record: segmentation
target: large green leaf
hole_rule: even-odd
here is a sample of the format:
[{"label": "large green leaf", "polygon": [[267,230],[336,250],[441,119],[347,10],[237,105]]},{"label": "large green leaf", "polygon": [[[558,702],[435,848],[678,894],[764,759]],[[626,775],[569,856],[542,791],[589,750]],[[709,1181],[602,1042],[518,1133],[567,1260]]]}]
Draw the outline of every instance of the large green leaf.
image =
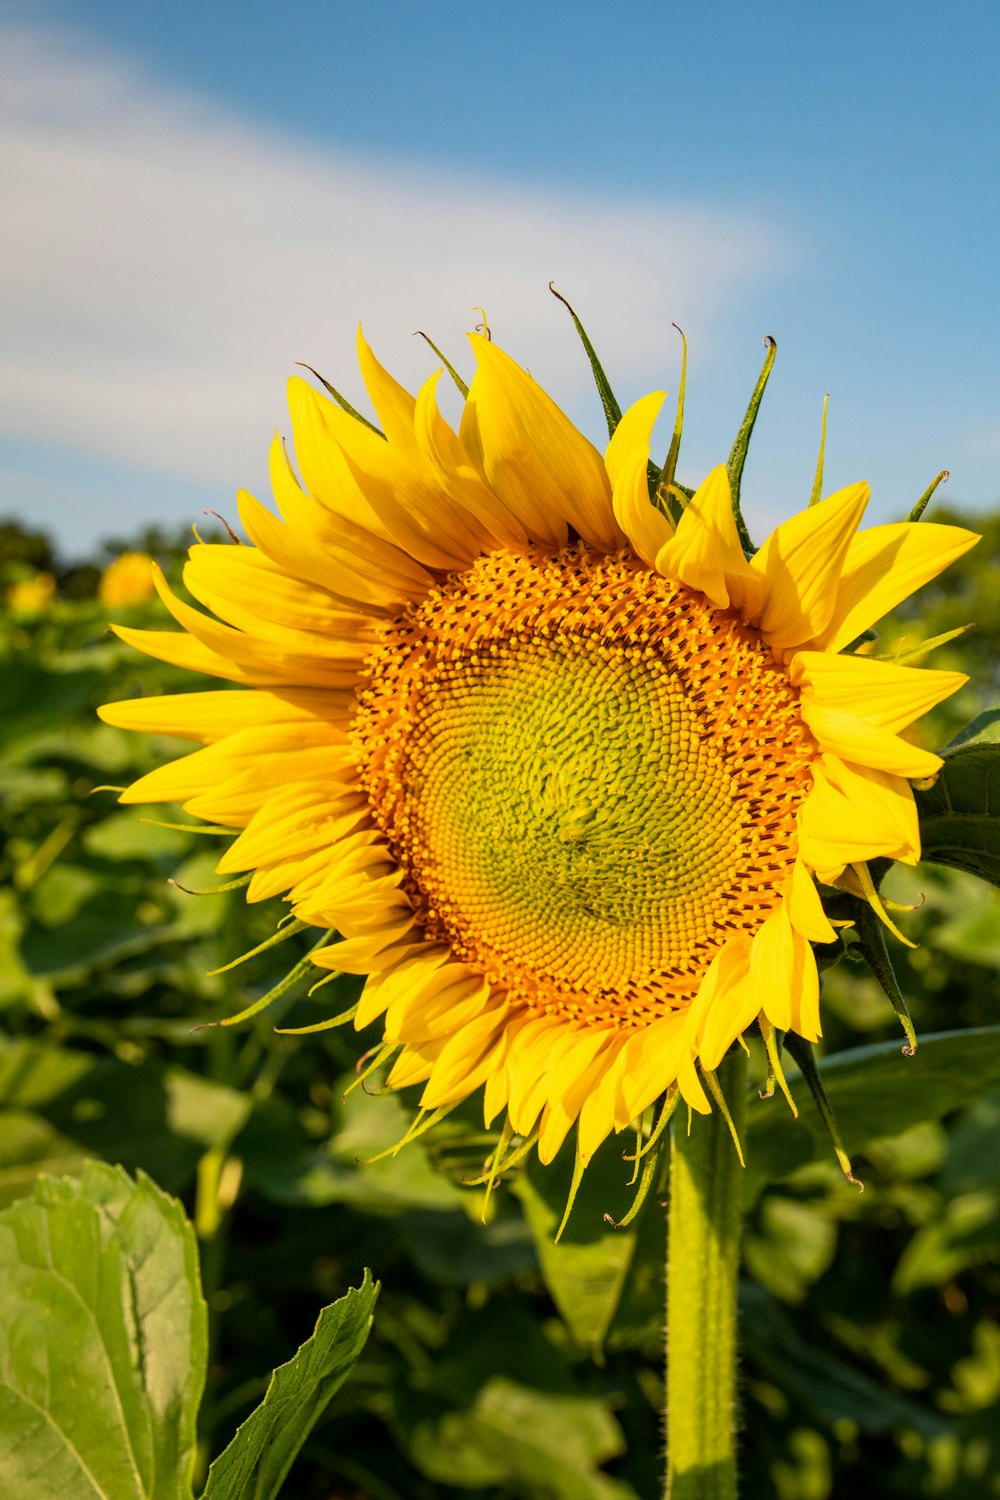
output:
[{"label": "large green leaf", "polygon": [[36,1041],[0,1042],[0,1203],[29,1191],[39,1172],[80,1172],[87,1157],[102,1156],[115,1159],[129,1170],[144,1169],[170,1190],[180,1190],[190,1181],[204,1150],[230,1141],[245,1123],[252,1103],[248,1095],[178,1067],[149,1062],[133,1065],[120,1060]]},{"label": "large green leaf", "polygon": [[905,1297],[917,1289],[949,1282],[972,1266],[995,1263],[1000,1242],[1000,1201],[995,1190],[981,1190],[958,1196],[946,1202],[941,1212],[919,1230],[908,1244],[893,1275],[893,1290]]},{"label": "large green leaf", "polygon": [[995,885],[1000,885],[1000,709],[992,709],[980,715],[958,734],[944,752],[944,763],[932,788],[915,793],[920,823],[922,858],[935,863],[966,870]]},{"label": "large green leaf", "polygon": [[[533,1154],[514,1188],[522,1203],[533,1234],[543,1277],[564,1322],[580,1345],[599,1351],[625,1289],[636,1248],[638,1223],[620,1230],[606,1220],[605,1214],[616,1220],[623,1218],[635,1189],[629,1189],[630,1166],[623,1160],[623,1149],[628,1149],[634,1137],[612,1139],[598,1151],[586,1169],[567,1224],[557,1244],[555,1240],[570,1190],[574,1163],[574,1145],[570,1141],[553,1163],[543,1167]],[[665,1225],[660,1239],[665,1243]]]},{"label": "large green leaf", "polygon": [[601,1472],[601,1466],[624,1452],[624,1436],[606,1401],[583,1390],[573,1378],[559,1344],[517,1304],[497,1302],[469,1317],[434,1362],[414,1371],[396,1387],[393,1415],[399,1439],[420,1471],[441,1486],[459,1486],[463,1491],[493,1488],[496,1494],[533,1500],[637,1500],[632,1487]]},{"label": "large green leaf", "polygon": [[[819,1065],[824,1087],[835,1113],[846,1150],[851,1153],[883,1137],[897,1135],[923,1120],[937,1119],[968,1104],[1000,1083],[1000,1025],[924,1036],[914,1058],[905,1058],[897,1042],[857,1048],[822,1059]],[[830,1154],[829,1137],[802,1078],[793,1069],[788,1076],[799,1110],[799,1120],[793,1120],[778,1097],[764,1104],[753,1097],[748,1107],[747,1197],[749,1203],[766,1185],[810,1161]]]},{"label": "large green leaf", "polygon": [[783,1390],[794,1393],[795,1400],[820,1422],[831,1423],[847,1420],[870,1432],[885,1432],[892,1428],[909,1428],[928,1439],[948,1429],[949,1423],[936,1412],[909,1397],[881,1387],[874,1379],[841,1360],[820,1342],[810,1341],[806,1330],[799,1331],[783,1309],[764,1289],[744,1280],[740,1286],[741,1327],[745,1347],[752,1350],[755,1363]]},{"label": "large green leaf", "polygon": [[240,1427],[225,1452],[211,1465],[203,1500],[269,1500],[278,1495],[289,1468],[334,1394],[348,1377],[368,1339],[378,1288],[366,1269],[361,1288],[353,1289],[321,1312],[312,1336],[302,1345],[290,1361],[275,1370],[262,1403]]},{"label": "large green leaf", "polygon": [[[267,1198],[284,1205],[317,1207],[344,1202],[367,1211],[413,1208],[447,1212],[463,1210],[463,1189],[432,1169],[422,1139],[376,1161],[369,1160],[390,1149],[404,1137],[412,1118],[397,1095],[374,1097],[357,1088],[338,1110],[329,1139],[318,1145],[308,1139],[287,1100],[274,1096],[256,1109],[237,1145],[250,1183]],[[335,1087],[341,1094],[355,1079],[348,1074]]]},{"label": "large green leaf", "polygon": [[4,713],[0,722],[0,743],[7,747],[52,727],[54,723],[64,720],[89,702],[102,683],[101,673],[92,670],[56,671],[22,660],[10,659],[0,664],[0,691],[4,704]]},{"label": "large green leaf", "polygon": [[47,1500],[190,1500],[196,1413],[206,1368],[206,1318],[200,1292],[195,1239],[179,1205],[143,1176],[135,1183],[120,1169],[92,1162],[77,1181],[42,1179],[33,1195],[0,1213],[0,1475],[10,1496]]}]

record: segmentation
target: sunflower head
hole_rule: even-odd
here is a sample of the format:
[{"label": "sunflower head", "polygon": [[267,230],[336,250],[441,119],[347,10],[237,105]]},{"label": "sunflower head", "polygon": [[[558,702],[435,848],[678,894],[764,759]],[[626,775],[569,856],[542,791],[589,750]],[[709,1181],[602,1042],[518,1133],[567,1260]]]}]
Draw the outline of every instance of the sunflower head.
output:
[{"label": "sunflower head", "polygon": [[619,418],[603,454],[581,435],[533,378],[487,338],[472,335],[476,367],[458,431],[439,412],[435,376],[413,397],[359,340],[361,368],[380,426],[297,379],[290,386],[297,473],[277,438],[270,457],[276,511],[243,494],[239,510],[250,545],[192,547],[183,582],[201,610],[155,583],[180,632],[118,630],[141,650],[236,686],[109,705],[101,713],[112,724],[179,736],[203,747],[137,781],[122,801],[182,801],[189,812],[235,831],[219,872],[250,872],[249,900],[282,895],[297,919],[331,934],[313,957],[323,970],[366,975],[354,1025],[381,1025],[392,1086],[421,1085],[424,1111],[444,1111],[482,1088],[486,1123],[504,1118],[501,1153],[533,1143],[548,1162],[575,1125],[580,1161],[663,1099],[708,1112],[721,1057],[757,1021],[774,1061],[776,1030],[813,1042],[821,1035],[816,945],[837,940],[820,893],[851,888],[879,904],[867,862],[920,857],[911,779],[933,776],[941,761],[902,732],[966,679],[855,654],[850,648],[885,613],[974,544],[973,533],[920,521],[859,529],[869,492],[858,483],[804,507],[749,554],[732,489],[741,465],[716,468],[693,493],[681,487],[650,464],[650,438],[663,393],[646,396]]}]

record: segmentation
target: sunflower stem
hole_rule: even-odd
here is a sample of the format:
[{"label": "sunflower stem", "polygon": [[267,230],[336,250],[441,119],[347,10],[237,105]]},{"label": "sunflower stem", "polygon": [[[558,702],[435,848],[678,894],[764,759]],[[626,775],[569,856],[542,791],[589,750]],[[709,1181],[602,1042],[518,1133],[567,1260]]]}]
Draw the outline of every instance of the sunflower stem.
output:
[{"label": "sunflower stem", "polygon": [[[719,1110],[696,1120],[690,1135],[675,1126],[671,1141],[669,1231],[667,1275],[667,1472],[665,1500],[735,1500],[737,1489],[736,1458],[736,1375],[738,1270],[743,1173],[725,1117]],[[737,1132],[742,1126],[746,1088],[746,1060],[737,1051],[717,1070]]]}]

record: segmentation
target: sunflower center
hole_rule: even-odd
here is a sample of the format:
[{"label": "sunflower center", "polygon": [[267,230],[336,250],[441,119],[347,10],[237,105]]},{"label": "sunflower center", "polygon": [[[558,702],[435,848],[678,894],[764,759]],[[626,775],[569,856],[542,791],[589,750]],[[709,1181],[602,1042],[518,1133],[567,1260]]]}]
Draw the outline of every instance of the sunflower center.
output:
[{"label": "sunflower center", "polygon": [[593,558],[581,544],[554,557],[493,554],[447,581],[390,627],[369,661],[354,732],[372,812],[404,871],[406,889],[423,930],[531,1007],[640,1022],[690,1000],[715,952],[734,931],[753,932],[776,903],[795,853],[795,817],[815,751],[787,676],[751,631],[689,590],[641,569],[629,558]]}]

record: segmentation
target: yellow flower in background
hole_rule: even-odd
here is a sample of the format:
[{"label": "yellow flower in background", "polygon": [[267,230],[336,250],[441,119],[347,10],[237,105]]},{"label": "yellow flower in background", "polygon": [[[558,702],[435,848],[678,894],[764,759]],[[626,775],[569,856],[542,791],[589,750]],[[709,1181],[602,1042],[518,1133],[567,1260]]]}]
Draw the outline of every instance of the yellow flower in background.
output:
[{"label": "yellow flower in background", "polygon": [[35,615],[43,612],[54,598],[56,590],[56,580],[50,572],[39,572],[34,577],[16,582],[8,588],[6,596],[7,607],[13,614],[25,616]]},{"label": "yellow flower in background", "polygon": [[154,589],[152,560],[147,554],[138,552],[124,552],[102,571],[98,587],[98,596],[102,604],[110,608],[125,608],[143,602],[151,596]]},{"label": "yellow flower in background", "polygon": [[314,956],[323,968],[367,975],[354,1025],[380,1024],[395,1055],[391,1085],[422,1084],[425,1109],[445,1108],[484,1085],[486,1123],[502,1116],[549,1161],[575,1124],[582,1160],[672,1087],[703,1112],[724,1052],[755,1021],[814,1040],[821,1031],[814,943],[834,940],[817,888],[880,856],[916,863],[920,840],[909,779],[932,775],[941,761],[899,733],[966,679],[844,653],[869,626],[972,546],[977,537],[953,526],[900,523],[859,530],[869,491],[855,484],[790,518],[749,561],[740,545],[725,468],[711,472],[674,525],[650,502],[646,466],[662,392],[643,397],[626,413],[602,457],[522,368],[486,338],[472,336],[478,368],[456,433],[439,413],[434,376],[414,399],[359,341],[362,372],[385,436],[295,379],[290,402],[300,481],[276,438],[270,460],[278,516],[244,493],[240,513],[252,545],[194,545],[183,581],[209,615],[175,598],[157,569],[157,590],[183,631],[117,631],[147,654],[239,684],[240,688],[112,704],[101,711],[111,724],[193,740],[205,747],[138,780],[122,802],[181,801],[191,814],[240,831],[218,866],[220,872],[253,871],[249,900],[283,894],[297,918],[341,936]]}]

